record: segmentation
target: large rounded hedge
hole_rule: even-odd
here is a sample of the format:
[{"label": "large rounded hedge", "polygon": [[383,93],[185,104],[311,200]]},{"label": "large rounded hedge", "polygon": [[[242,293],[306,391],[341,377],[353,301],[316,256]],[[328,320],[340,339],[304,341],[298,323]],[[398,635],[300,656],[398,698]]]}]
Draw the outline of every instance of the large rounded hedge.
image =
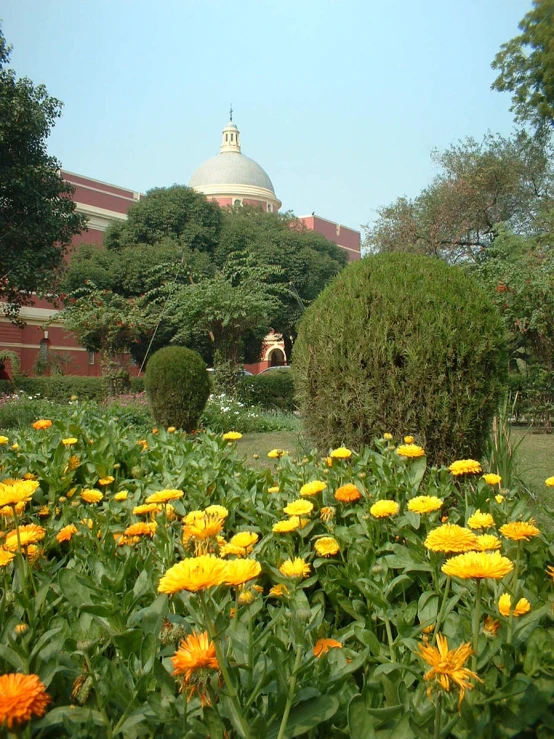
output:
[{"label": "large rounded hedge", "polygon": [[348,266],[320,295],[301,320],[292,362],[298,402],[309,434],[322,450],[342,444],[356,448],[389,431],[398,438],[405,434],[413,434],[435,464],[466,457],[479,457],[483,453],[492,419],[504,389],[506,373],[506,351],[503,324],[492,302],[479,286],[459,267],[450,266],[439,259],[401,253],[393,253],[369,257]]},{"label": "large rounded hedge", "polygon": [[184,347],[170,346],[156,351],[148,361],[145,374],[144,385],[150,401],[152,412],[157,423],[164,426],[174,426],[189,432],[196,429],[210,393],[210,383],[206,365],[198,353]]}]

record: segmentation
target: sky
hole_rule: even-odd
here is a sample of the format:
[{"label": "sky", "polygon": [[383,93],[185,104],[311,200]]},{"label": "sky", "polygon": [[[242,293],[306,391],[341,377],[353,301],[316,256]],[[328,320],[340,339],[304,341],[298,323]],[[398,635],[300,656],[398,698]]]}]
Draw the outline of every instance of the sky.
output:
[{"label": "sky", "polygon": [[63,112],[50,137],[49,150],[68,171],[143,192],[153,187],[187,184],[193,171],[204,161],[218,153],[231,102],[244,153],[258,162],[268,173],[284,209],[303,215],[313,213],[356,229],[376,218],[378,209],[401,196],[415,197],[437,173],[430,154],[470,135],[480,141],[487,131],[509,135],[514,128],[509,95],[489,89],[497,73],[489,67],[501,44],[518,34],[518,23],[531,8],[530,0],[197,0],[2,0],[0,15],[4,35],[13,48],[10,66],[64,102]]}]

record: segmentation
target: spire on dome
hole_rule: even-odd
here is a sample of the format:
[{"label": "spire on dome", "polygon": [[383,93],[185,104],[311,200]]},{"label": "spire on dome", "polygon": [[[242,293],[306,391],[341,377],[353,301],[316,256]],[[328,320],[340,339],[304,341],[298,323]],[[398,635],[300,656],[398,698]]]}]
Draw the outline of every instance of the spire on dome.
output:
[{"label": "spire on dome", "polygon": [[236,125],[232,120],[233,110],[231,104],[230,111],[230,120],[223,130],[222,137],[222,144],[220,149],[220,153],[232,152],[241,153],[240,141],[239,136],[240,133]]}]

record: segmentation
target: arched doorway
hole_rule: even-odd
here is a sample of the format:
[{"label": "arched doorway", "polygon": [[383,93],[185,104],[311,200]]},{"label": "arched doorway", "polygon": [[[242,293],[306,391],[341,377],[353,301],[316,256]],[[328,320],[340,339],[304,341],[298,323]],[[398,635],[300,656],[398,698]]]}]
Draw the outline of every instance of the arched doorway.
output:
[{"label": "arched doorway", "polygon": [[276,347],[272,349],[268,357],[269,362],[269,366],[273,367],[276,366],[281,366],[285,365],[285,356],[282,350]]}]

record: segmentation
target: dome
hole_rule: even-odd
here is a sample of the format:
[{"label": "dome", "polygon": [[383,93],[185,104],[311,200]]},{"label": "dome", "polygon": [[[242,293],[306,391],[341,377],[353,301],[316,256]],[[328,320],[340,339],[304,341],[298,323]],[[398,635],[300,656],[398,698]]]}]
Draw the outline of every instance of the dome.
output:
[{"label": "dome", "polygon": [[244,185],[261,188],[275,194],[273,185],[269,177],[262,167],[253,160],[238,151],[224,151],[208,160],[199,166],[192,175],[189,182],[190,187],[199,188],[217,185]]}]

